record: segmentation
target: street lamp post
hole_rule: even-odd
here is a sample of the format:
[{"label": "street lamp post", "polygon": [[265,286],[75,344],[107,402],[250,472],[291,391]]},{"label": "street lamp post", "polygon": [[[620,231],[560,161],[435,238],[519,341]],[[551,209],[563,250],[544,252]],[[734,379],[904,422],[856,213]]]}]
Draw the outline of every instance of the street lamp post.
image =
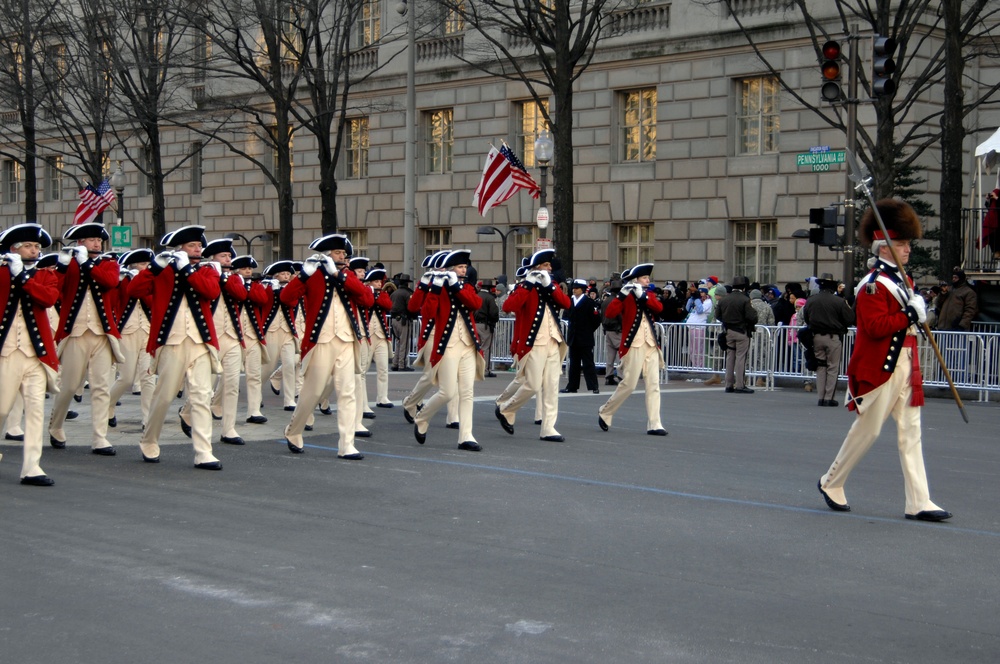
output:
[{"label": "street lamp post", "polygon": [[547,169],[553,155],[554,143],[548,130],[542,130],[536,139],[534,145],[535,158],[540,167],[540,204],[536,219],[540,234],[540,238],[545,239],[549,220],[549,214],[546,206],[547,182]]},{"label": "street lamp post", "polygon": [[407,61],[405,131],[404,157],[405,161],[404,181],[403,258],[404,273],[414,274],[416,211],[415,197],[416,183],[416,113],[415,68],[416,52],[415,48],[416,22],[416,8],[404,0],[397,4],[396,12],[406,17],[407,33]]},{"label": "street lamp post", "polygon": [[118,217],[117,222],[118,225],[123,225],[123,195],[126,178],[123,171],[122,161],[117,161],[117,169],[114,174],[110,177],[110,184],[116,192],[117,208],[117,213]]},{"label": "street lamp post", "polygon": [[256,235],[251,238],[248,238],[240,233],[236,232],[229,232],[224,235],[225,238],[230,239],[241,239],[246,245],[246,255],[252,255],[252,244],[257,240],[266,240],[268,236],[266,233]]},{"label": "street lamp post", "polygon": [[507,260],[507,240],[510,235],[522,235],[531,233],[528,229],[520,226],[512,227],[505,233],[497,227],[491,226],[481,226],[477,228],[476,233],[480,235],[490,235],[494,233],[499,234],[502,239],[502,269],[509,279],[513,273],[507,271],[508,267]]}]

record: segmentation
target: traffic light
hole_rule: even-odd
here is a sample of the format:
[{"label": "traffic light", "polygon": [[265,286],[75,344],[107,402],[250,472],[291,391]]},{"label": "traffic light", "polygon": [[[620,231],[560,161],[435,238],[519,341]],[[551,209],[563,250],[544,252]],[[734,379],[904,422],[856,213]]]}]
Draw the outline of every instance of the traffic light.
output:
[{"label": "traffic light", "polygon": [[895,82],[891,78],[896,68],[893,58],[897,45],[894,39],[875,35],[873,42],[872,70],[871,85],[873,97],[891,97],[895,94],[896,88]]},{"label": "traffic light", "polygon": [[809,239],[810,243],[817,244],[821,246],[834,247],[838,245],[838,234],[837,230],[838,222],[837,207],[825,207],[823,208],[811,208],[809,212],[809,218],[810,224],[817,226],[809,229]]},{"label": "traffic light", "polygon": [[821,96],[824,101],[833,102],[841,100],[843,96],[840,83],[841,75],[841,67],[840,62],[842,52],[840,42],[830,40],[826,42],[822,48],[821,72],[822,78]]}]

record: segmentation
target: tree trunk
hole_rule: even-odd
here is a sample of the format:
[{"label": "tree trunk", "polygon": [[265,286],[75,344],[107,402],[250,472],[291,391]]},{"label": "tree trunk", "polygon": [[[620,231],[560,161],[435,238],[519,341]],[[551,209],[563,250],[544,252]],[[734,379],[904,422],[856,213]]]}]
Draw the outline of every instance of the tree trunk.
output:
[{"label": "tree trunk", "polygon": [[964,128],[962,123],[963,99],[962,79],[964,67],[961,49],[962,43],[961,27],[962,2],[944,2],[941,6],[945,27],[945,49],[944,106],[942,118],[941,159],[942,177],[940,195],[940,219],[941,227],[940,254],[940,275],[944,278],[954,266],[960,265],[963,259],[962,252],[961,221],[963,181],[963,152]]},{"label": "tree trunk", "polygon": [[554,161],[552,170],[553,188],[552,236],[565,276],[574,275],[573,192],[573,176],[574,160],[572,131],[573,107],[573,98],[572,85],[573,67],[571,62],[557,62],[558,80],[554,81],[553,92],[556,107],[551,128],[554,139]]},{"label": "tree trunk", "polygon": [[318,152],[320,171],[320,178],[319,189],[321,196],[321,229],[323,236],[338,232],[338,223],[336,205],[337,191],[338,187],[335,175],[335,163],[330,150],[321,148]]}]

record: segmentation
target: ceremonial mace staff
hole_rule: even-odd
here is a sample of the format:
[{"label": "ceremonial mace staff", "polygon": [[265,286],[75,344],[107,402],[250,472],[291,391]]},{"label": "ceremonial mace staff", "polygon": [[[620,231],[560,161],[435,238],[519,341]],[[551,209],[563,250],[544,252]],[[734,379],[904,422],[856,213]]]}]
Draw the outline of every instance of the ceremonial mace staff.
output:
[{"label": "ceremonial mace staff", "polygon": [[[893,260],[902,273],[902,281],[909,298],[914,295],[907,276],[878,209],[870,188],[872,178],[866,167],[859,164],[853,152],[847,150],[846,157],[848,163],[850,180],[855,183],[855,190],[864,193],[870,204],[880,230],[890,251]],[[933,350],[950,388],[953,397],[965,423],[969,423],[969,419],[942,355],[926,320],[918,324],[919,328],[929,342]]]}]

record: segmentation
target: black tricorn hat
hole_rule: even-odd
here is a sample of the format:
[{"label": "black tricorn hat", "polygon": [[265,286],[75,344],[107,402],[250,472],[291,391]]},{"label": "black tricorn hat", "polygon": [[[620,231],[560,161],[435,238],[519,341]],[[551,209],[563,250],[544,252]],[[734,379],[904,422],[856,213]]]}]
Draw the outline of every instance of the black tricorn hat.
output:
[{"label": "black tricorn hat", "polygon": [[536,252],[528,259],[527,266],[530,267],[534,267],[544,262],[552,263],[556,256],[554,249],[543,249]]},{"label": "black tricorn hat", "polygon": [[471,255],[471,251],[467,249],[457,249],[448,253],[442,262],[441,267],[452,267],[458,265],[466,265],[470,264]]},{"label": "black tricorn hat", "polygon": [[203,247],[202,252],[202,257],[207,257],[222,253],[229,253],[233,259],[238,255],[233,246],[233,242],[231,238],[221,238],[212,241]]},{"label": "black tricorn hat", "polygon": [[367,270],[371,261],[368,257],[360,256],[357,257],[352,257],[349,261],[349,266],[350,270],[363,269]]},{"label": "black tricorn hat", "polygon": [[118,263],[123,266],[127,266],[135,263],[144,262],[152,262],[154,258],[152,250],[145,248],[140,248],[122,254],[118,259]]},{"label": "black tricorn hat", "polygon": [[376,280],[385,280],[387,275],[386,271],[381,268],[373,268],[366,273],[363,280],[365,282]]},{"label": "black tricorn hat", "polygon": [[160,245],[167,247],[178,247],[187,243],[197,241],[201,243],[203,247],[209,244],[204,234],[205,227],[198,225],[190,225],[168,233],[160,240]]},{"label": "black tricorn hat", "polygon": [[323,252],[335,250],[345,250],[348,256],[353,255],[353,247],[346,235],[340,234],[332,234],[315,239],[308,247],[317,251]]},{"label": "black tricorn hat", "polygon": [[257,269],[258,267],[258,263],[253,256],[247,254],[233,259],[230,266],[234,269],[248,268]]},{"label": "black tricorn hat", "polygon": [[[922,226],[918,215],[910,205],[900,199],[883,199],[876,202],[876,206],[884,223],[890,239],[906,240],[919,239],[922,235]],[[877,221],[873,209],[869,208],[865,212],[859,226],[859,237],[864,247],[870,247],[875,240],[885,240]]]},{"label": "black tricorn hat", "polygon": [[98,237],[105,241],[110,240],[110,236],[103,223],[87,223],[70,226],[63,234],[63,240],[79,240]]},{"label": "black tricorn hat", "polygon": [[0,233],[0,251],[4,252],[8,252],[13,245],[22,242],[38,242],[44,248],[51,246],[52,240],[50,234],[46,231],[38,223],[21,223],[13,226]]},{"label": "black tricorn hat", "polygon": [[645,263],[636,265],[622,273],[621,278],[622,281],[628,281],[643,276],[650,276],[653,270],[654,264],[652,263]]},{"label": "black tricorn hat", "polygon": [[280,260],[269,265],[264,269],[263,274],[266,276],[272,276],[276,273],[286,271],[292,273],[294,273],[297,269],[292,261],[288,260]]},{"label": "black tricorn hat", "polygon": [[58,266],[57,265],[59,255],[57,251],[52,253],[46,254],[40,257],[35,264],[35,268],[38,269]]}]

